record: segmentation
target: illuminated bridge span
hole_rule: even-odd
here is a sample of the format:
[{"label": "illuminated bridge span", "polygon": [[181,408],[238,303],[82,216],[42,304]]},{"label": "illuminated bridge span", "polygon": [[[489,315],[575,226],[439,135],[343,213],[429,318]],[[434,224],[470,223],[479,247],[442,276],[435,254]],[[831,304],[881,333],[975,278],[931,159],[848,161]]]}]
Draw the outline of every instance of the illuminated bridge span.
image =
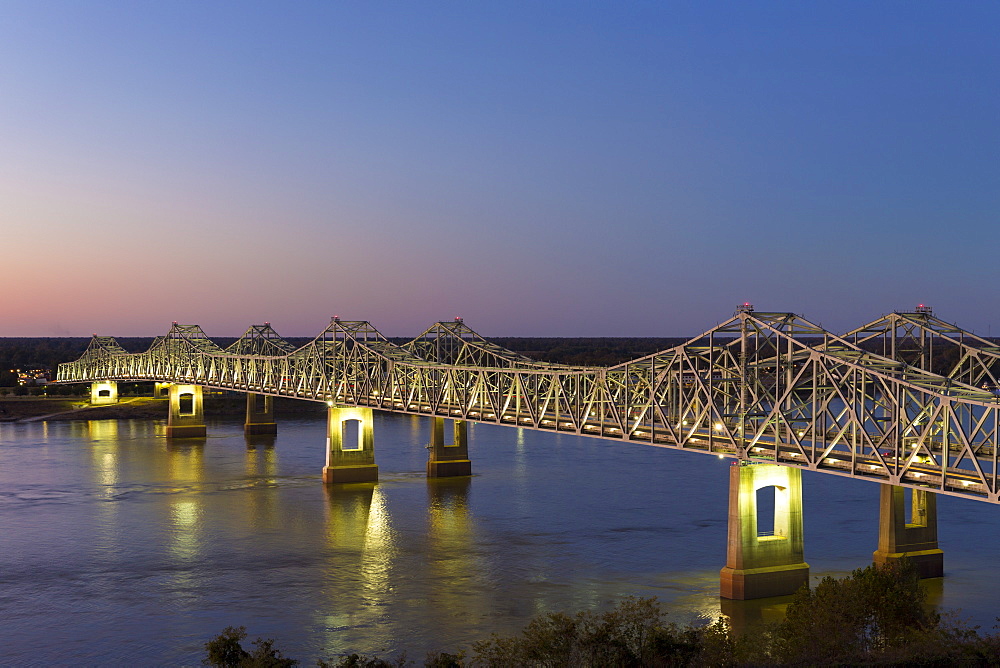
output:
[{"label": "illuminated bridge span", "polygon": [[[934,317],[928,308],[892,314],[840,337],[792,313],[761,313],[744,304],[727,321],[682,345],[612,367],[577,367],[537,362],[489,342],[461,322],[439,322],[405,345],[391,343],[367,322],[334,320],[317,338],[296,350],[267,324],[255,326],[225,350],[208,338],[198,326],[175,325],[144,353],[127,353],[113,338],[96,336],[79,360],[59,366],[59,382],[148,381],[171,384],[171,417],[182,434],[184,427],[173,388],[191,387],[188,415],[200,412],[200,387],[243,391],[263,399],[281,396],[328,403],[331,413],[325,480],[332,482],[367,479],[365,471],[375,471],[370,418],[372,409],[434,417],[429,472],[469,473],[465,425],[471,421],[627,441],[733,458],[741,462],[781,466],[733,467],[734,503],[748,503],[737,491],[773,485],[792,499],[776,511],[774,540],[802,548],[798,469],[806,469],[883,483],[883,523],[891,526],[902,502],[902,488],[915,488],[911,520],[886,533],[883,557],[928,550],[900,549],[896,534],[932,524],[934,491],[1000,504],[997,457],[1000,404],[996,392],[1000,347]],[[772,550],[767,537],[757,536],[755,515],[752,526],[730,528],[730,548]],[[747,563],[730,553],[733,598],[755,597],[742,580]],[[444,419],[454,420],[455,442],[450,448],[443,443]],[[356,447],[342,425],[358,420]],[[953,362],[943,373],[933,373],[942,353]],[[913,539],[909,547],[932,544],[938,556],[935,525],[933,540]]]}]

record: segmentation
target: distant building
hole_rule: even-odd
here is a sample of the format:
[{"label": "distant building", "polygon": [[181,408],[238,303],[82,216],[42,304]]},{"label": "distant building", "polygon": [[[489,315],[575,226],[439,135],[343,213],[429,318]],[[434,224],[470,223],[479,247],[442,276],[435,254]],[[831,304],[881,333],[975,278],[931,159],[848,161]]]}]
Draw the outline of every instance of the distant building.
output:
[{"label": "distant building", "polygon": [[37,386],[46,385],[52,383],[52,370],[43,368],[33,368],[31,369],[16,369],[12,371],[17,374],[17,381],[19,386]]}]

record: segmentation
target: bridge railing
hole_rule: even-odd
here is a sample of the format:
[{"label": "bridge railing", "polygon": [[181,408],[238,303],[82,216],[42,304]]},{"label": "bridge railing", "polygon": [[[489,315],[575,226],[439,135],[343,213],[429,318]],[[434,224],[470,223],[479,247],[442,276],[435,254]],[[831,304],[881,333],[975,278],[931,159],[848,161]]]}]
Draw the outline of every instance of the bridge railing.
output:
[{"label": "bridge railing", "polygon": [[793,314],[743,312],[683,345],[609,368],[575,368],[525,365],[491,366],[452,364],[421,358],[412,347],[393,346],[367,322],[335,322],[308,345],[283,355],[243,355],[208,344],[199,329],[179,325],[144,353],[127,353],[107,341],[95,342],[79,360],[60,366],[59,379],[64,382],[95,380],[144,380],[198,383],[206,386],[426,415],[432,415],[644,443],[754,461],[765,461],[898,484],[933,487],[943,492],[998,502],[997,470],[998,404],[993,394],[868,351]]}]

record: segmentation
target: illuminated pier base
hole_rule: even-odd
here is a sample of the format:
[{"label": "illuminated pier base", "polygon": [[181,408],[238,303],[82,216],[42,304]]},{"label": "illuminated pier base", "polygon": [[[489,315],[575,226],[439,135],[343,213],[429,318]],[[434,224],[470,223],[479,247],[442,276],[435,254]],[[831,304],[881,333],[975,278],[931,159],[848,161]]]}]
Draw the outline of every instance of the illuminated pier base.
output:
[{"label": "illuminated pier base", "polygon": [[328,412],[327,445],[326,465],[323,469],[323,481],[328,484],[378,481],[378,468],[375,464],[372,409],[363,407],[329,407]]},{"label": "illuminated pier base", "polygon": [[157,398],[169,397],[169,390],[171,383],[165,382],[155,382],[154,385],[153,396]]},{"label": "illuminated pier base", "polygon": [[453,420],[454,443],[450,444],[444,444],[445,419],[436,417],[432,419],[431,441],[429,445],[429,458],[427,464],[427,477],[438,477],[466,476],[471,475],[471,463],[468,452],[468,423],[463,420]]},{"label": "illuminated pier base", "polygon": [[91,383],[91,405],[103,405],[116,404],[118,401],[118,390],[116,381],[100,381]]},{"label": "illuminated pier base", "polygon": [[204,422],[202,387],[198,385],[178,384],[171,384],[169,388],[169,405],[168,422],[166,432],[168,438],[202,437],[206,435],[206,428]]},{"label": "illuminated pier base", "polygon": [[272,396],[250,393],[246,394],[246,417],[244,429],[246,435],[277,434],[277,426],[274,420],[273,409],[273,400]]},{"label": "illuminated pier base", "polygon": [[916,565],[921,578],[943,577],[943,551],[938,548],[937,531],[936,495],[932,492],[913,488],[910,509],[910,521],[906,522],[905,488],[882,483],[880,495],[879,546],[873,555],[874,562],[879,565],[900,560],[905,557]]},{"label": "illuminated pier base", "polygon": [[[721,596],[728,599],[747,600],[792,594],[802,586],[808,583],[809,567],[804,561],[804,545],[801,488],[801,473],[799,469],[766,464],[731,466],[730,476],[727,564],[721,571]],[[758,529],[757,490],[774,486],[774,508],[773,535],[760,535]]]}]

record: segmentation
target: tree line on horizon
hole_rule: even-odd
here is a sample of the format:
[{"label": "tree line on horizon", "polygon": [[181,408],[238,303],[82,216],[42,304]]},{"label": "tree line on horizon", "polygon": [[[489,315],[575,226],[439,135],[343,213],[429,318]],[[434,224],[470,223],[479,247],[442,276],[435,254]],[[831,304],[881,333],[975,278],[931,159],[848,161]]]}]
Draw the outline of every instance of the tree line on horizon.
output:
[{"label": "tree line on horizon", "polygon": [[[490,339],[499,345],[541,361],[575,365],[610,365],[645,355],[679,343],[684,339],[599,338],[512,337]],[[90,343],[92,337],[0,337],[0,387],[15,387],[17,375],[11,370],[21,368],[45,368],[55,371],[60,363],[68,362],[78,359]],[[122,337],[115,340],[128,352],[144,352],[152,346],[156,337]],[[287,339],[296,348],[306,345],[314,339],[302,337],[292,337]],[[233,337],[212,337],[223,348],[237,340]],[[406,338],[391,338],[392,343],[402,344],[411,340]]]},{"label": "tree line on horizon", "polygon": [[[658,338],[636,337],[491,337],[490,341],[502,347],[539,361],[578,366],[612,366],[684,344],[690,339],[680,337]],[[16,387],[16,374],[11,371],[18,368],[45,368],[55,371],[60,363],[72,361],[79,358],[91,341],[91,337],[0,337],[0,387]],[[932,368],[935,373],[947,374],[959,358],[958,346],[939,345],[934,351]],[[123,337],[115,339],[128,352],[145,352],[154,343],[155,337]],[[288,341],[297,348],[306,345],[314,339],[303,337],[289,337]],[[214,341],[223,348],[237,341],[235,337],[213,337]],[[402,345],[411,339],[395,337],[388,340]],[[876,352],[874,342],[864,348]],[[910,353],[908,361],[915,361],[916,353]]]}]

